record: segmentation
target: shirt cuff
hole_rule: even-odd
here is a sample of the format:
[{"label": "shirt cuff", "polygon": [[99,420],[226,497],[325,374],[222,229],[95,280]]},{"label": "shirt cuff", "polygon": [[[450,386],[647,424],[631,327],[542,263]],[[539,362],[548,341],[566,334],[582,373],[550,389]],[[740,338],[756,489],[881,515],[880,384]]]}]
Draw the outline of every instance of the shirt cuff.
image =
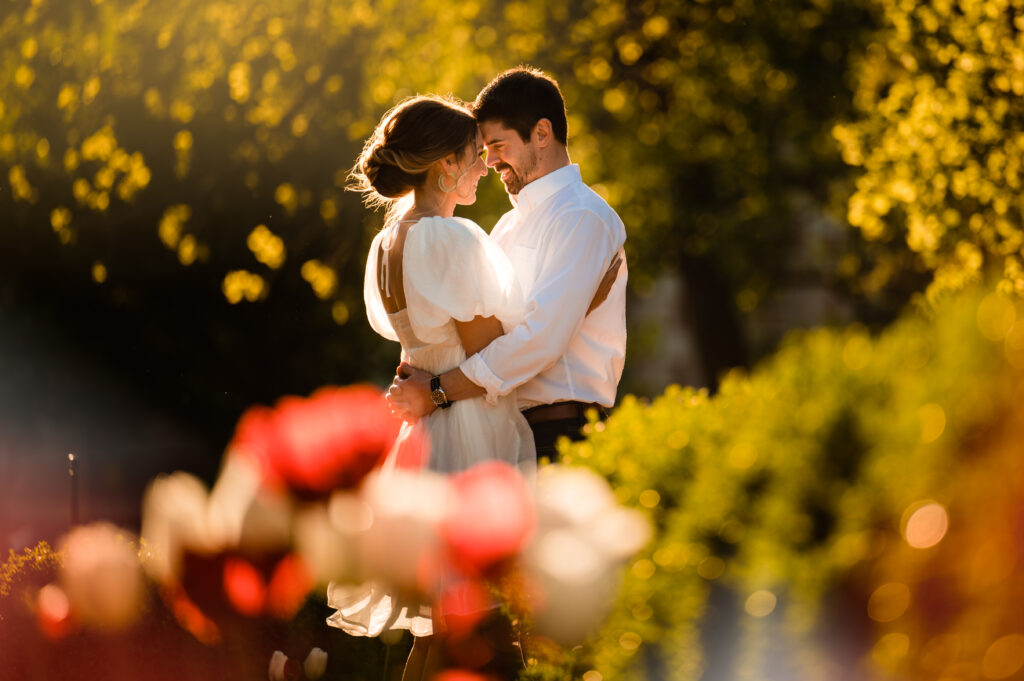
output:
[{"label": "shirt cuff", "polygon": [[485,389],[485,399],[488,404],[494,405],[501,394],[502,381],[489,368],[478,353],[473,355],[460,365],[460,369],[467,378],[477,385]]}]

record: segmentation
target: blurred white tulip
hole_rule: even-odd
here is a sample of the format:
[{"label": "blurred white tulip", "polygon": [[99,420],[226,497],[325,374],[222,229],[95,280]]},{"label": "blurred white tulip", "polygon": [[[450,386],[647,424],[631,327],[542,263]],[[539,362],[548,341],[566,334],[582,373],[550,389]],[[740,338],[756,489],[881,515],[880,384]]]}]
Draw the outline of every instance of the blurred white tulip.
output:
[{"label": "blurred white tulip", "polygon": [[542,467],[538,473],[535,495],[538,514],[538,521],[543,527],[566,526],[581,526],[595,519],[599,513],[615,506],[616,502],[610,487],[605,479],[589,469],[573,468],[557,465]]},{"label": "blurred white tulip", "polygon": [[359,536],[359,551],[363,578],[382,581],[407,592],[422,592],[433,588],[440,565],[440,525],[448,515],[453,496],[450,484],[445,477],[431,472],[395,470],[371,475],[359,490],[362,498],[372,513],[372,526]]},{"label": "blurred white tulip", "polygon": [[295,525],[295,538],[296,548],[306,564],[312,571],[316,583],[325,584],[330,581],[347,582],[355,581],[360,577],[357,545],[360,535],[368,530],[372,524],[373,515],[369,506],[356,495],[348,492],[336,492],[327,504],[317,503],[302,509],[297,515]]},{"label": "blurred white tulip", "polygon": [[598,627],[612,605],[620,580],[622,563],[647,543],[651,533],[649,522],[641,512],[619,506],[606,480],[590,470],[552,465],[540,469],[537,479],[537,532],[523,554],[522,560],[536,632],[565,645],[577,644]]},{"label": "blurred white tulip", "polygon": [[633,509],[616,506],[602,511],[593,519],[587,529],[593,545],[613,559],[626,560],[645,546],[651,538],[651,526],[646,516]]},{"label": "blurred white tulip", "polygon": [[280,650],[275,650],[270,659],[268,670],[268,677],[269,681],[286,681],[285,669],[289,658]]},{"label": "blurred white tulip", "polygon": [[181,579],[183,555],[186,550],[198,554],[213,554],[228,549],[242,549],[249,552],[270,553],[287,550],[291,543],[293,508],[291,501],[284,492],[277,492],[262,485],[259,470],[250,462],[240,457],[228,456],[211,492],[196,476],[182,472],[160,476],[151,482],[144,495],[142,507],[142,535],[146,548],[144,564],[147,572],[154,580],[164,583]]},{"label": "blurred white tulip", "polygon": [[313,681],[322,677],[326,670],[328,655],[325,651],[317,647],[313,647],[310,651],[305,660],[303,666],[306,679]]},{"label": "blurred white tulip", "polygon": [[144,494],[142,506],[141,534],[146,550],[143,563],[147,573],[157,582],[166,583],[180,579],[183,566],[183,552],[185,548],[201,553],[213,553],[217,548],[208,530],[208,492],[206,486],[196,476],[179,471],[168,475],[162,475],[151,481]]},{"label": "blurred white tulip", "polygon": [[63,541],[64,558],[60,573],[62,584],[73,612],[84,624],[107,629],[123,629],[136,621],[144,605],[145,592],[142,571],[136,549],[122,530],[107,522],[74,528]]},{"label": "blurred white tulip", "polygon": [[207,520],[211,538],[221,546],[241,549],[254,552],[269,553],[286,550],[290,543],[292,511],[292,504],[284,491],[277,492],[262,486],[262,473],[255,462],[246,457],[229,455],[225,458],[224,465],[209,496]]}]

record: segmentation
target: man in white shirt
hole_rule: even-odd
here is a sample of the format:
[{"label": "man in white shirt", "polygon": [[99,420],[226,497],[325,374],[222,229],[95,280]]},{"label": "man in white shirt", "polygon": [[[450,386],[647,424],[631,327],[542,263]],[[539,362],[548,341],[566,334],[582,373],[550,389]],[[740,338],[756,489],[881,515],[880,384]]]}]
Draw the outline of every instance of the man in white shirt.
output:
[{"label": "man in white shirt", "polygon": [[[457,367],[436,377],[403,364],[388,394],[394,411],[405,418],[417,418],[455,401],[485,395],[488,401],[517,389],[518,403],[534,433],[538,458],[556,459],[555,441],[563,435],[578,441],[588,410],[595,409],[602,418],[614,404],[626,347],[625,292],[627,276],[622,247],[626,236],[622,220],[604,200],[582,182],[579,166],[571,163],[567,148],[567,126],[564,101],[555,81],[533,68],[516,68],[499,75],[478,95],[473,107],[487,152],[487,164],[498,172],[514,206],[494,227],[490,237],[505,251],[514,266],[527,303],[525,320]],[[588,313],[588,306],[604,274],[619,261],[623,264],[603,303]]]}]

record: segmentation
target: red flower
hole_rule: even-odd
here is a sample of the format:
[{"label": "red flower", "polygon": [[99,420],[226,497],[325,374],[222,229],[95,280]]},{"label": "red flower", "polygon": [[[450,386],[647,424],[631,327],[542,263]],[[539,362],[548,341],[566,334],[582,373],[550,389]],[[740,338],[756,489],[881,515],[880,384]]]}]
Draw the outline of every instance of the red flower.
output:
[{"label": "red flower", "polygon": [[255,566],[242,558],[232,557],[225,560],[223,568],[223,584],[224,592],[232,606],[241,614],[251,617],[257,616],[263,611],[267,596],[267,588],[265,580]]},{"label": "red flower", "polygon": [[393,446],[401,424],[392,416],[382,393],[371,386],[362,385],[341,388],[329,387],[320,389],[307,398],[283,397],[274,408],[255,407],[247,411],[239,421],[231,449],[244,452],[260,461],[268,476],[276,479],[301,496],[321,497],[336,489],[356,487],[368,472],[378,465]]},{"label": "red flower", "polygon": [[54,584],[48,584],[39,590],[36,600],[36,608],[37,624],[41,632],[49,638],[55,640],[65,637],[75,629],[76,624],[68,597],[62,588]]},{"label": "red flower", "polygon": [[483,619],[490,614],[490,610],[494,605],[494,601],[484,583],[474,580],[463,580],[447,586],[438,598],[438,606],[444,620],[445,627],[450,636],[457,639],[469,636]]},{"label": "red flower", "polygon": [[267,607],[270,614],[280,619],[289,619],[299,610],[314,585],[310,572],[302,560],[293,554],[288,554],[278,562],[273,571],[268,586],[268,600]]},{"label": "red flower", "polygon": [[[280,619],[289,619],[299,610],[313,585],[307,569],[300,559],[292,554],[287,554],[267,570],[262,571],[249,561],[238,557],[229,557],[225,560],[223,570],[223,589],[228,601],[237,612],[248,617],[256,617],[265,613]],[[269,580],[264,576],[269,571]]]},{"label": "red flower", "polygon": [[460,669],[449,669],[441,672],[431,678],[431,681],[496,681],[495,677],[488,675],[484,675],[476,672]]},{"label": "red flower", "polygon": [[516,555],[529,537],[535,525],[535,514],[530,490],[525,480],[516,469],[502,462],[490,461],[453,476],[452,481],[456,493],[454,507],[442,527],[442,534],[454,564],[462,573],[473,576],[485,574],[503,561]]}]

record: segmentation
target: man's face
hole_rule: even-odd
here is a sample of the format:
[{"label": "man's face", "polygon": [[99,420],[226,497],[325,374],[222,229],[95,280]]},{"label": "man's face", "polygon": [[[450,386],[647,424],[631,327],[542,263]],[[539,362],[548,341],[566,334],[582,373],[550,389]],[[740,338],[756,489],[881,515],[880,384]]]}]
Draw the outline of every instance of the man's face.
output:
[{"label": "man's face", "polygon": [[517,195],[526,184],[536,179],[537,169],[537,150],[532,139],[525,143],[517,132],[497,121],[485,121],[479,125],[487,153],[486,160],[487,167],[493,167],[499,175],[508,194]]}]

